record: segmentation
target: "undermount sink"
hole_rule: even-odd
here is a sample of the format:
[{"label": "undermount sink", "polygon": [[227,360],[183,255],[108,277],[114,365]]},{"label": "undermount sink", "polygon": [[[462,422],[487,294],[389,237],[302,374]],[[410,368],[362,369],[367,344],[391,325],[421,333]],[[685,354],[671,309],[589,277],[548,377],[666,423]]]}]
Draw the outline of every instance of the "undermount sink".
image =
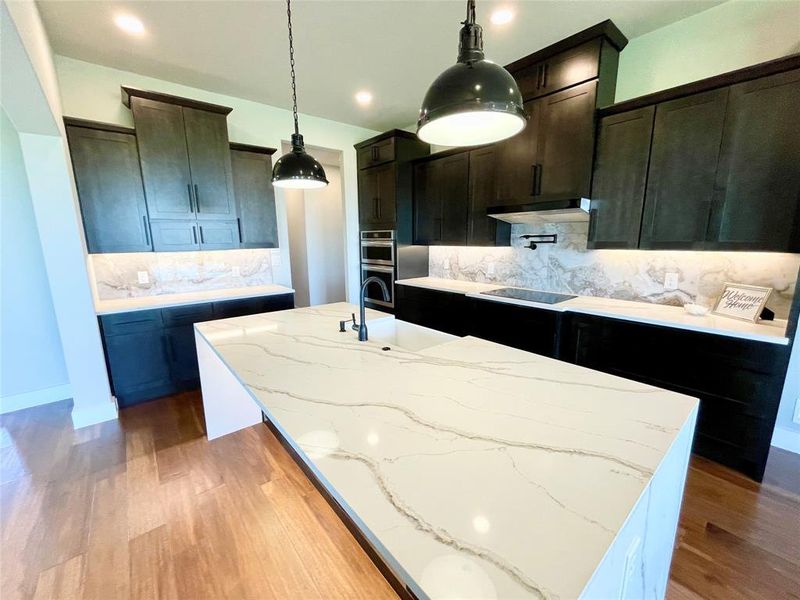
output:
[{"label": "undermount sink", "polygon": [[367,321],[369,340],[391,347],[398,347],[410,351],[418,351],[458,339],[456,336],[396,319],[392,316],[375,320]]}]

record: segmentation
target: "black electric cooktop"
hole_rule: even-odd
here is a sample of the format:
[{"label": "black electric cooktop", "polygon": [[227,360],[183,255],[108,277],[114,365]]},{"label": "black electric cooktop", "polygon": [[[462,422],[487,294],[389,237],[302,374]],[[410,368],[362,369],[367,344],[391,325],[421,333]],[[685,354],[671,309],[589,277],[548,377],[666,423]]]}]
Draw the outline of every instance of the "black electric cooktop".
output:
[{"label": "black electric cooktop", "polygon": [[510,287],[488,291],[481,292],[481,294],[496,296],[546,304],[555,304],[578,297],[573,295],[536,291]]}]

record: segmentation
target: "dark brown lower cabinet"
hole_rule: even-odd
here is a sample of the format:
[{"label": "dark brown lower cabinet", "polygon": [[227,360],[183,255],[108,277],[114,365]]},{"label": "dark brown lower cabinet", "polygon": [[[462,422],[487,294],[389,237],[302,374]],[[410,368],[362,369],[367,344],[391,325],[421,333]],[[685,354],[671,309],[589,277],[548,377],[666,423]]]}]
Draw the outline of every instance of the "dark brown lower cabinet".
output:
[{"label": "dark brown lower cabinet", "polygon": [[522,306],[497,301],[469,298],[469,322],[467,333],[476,337],[526,351],[550,357],[557,357],[559,352],[561,312]]},{"label": "dark brown lower cabinet", "polygon": [[467,335],[469,324],[469,305],[468,300],[464,294],[441,291],[400,284],[395,284],[395,318],[459,336]]},{"label": "dark brown lower cabinet", "polygon": [[622,320],[569,313],[561,348],[561,359],[576,364],[699,398],[700,407],[694,445],[695,452],[738,470],[759,481],[763,476],[787,368],[789,352],[787,346],[630,322]]},{"label": "dark brown lower cabinet", "polygon": [[193,324],[199,322],[294,308],[294,293],[223,301],[184,306],[101,315],[99,319],[112,388],[121,408],[180,391],[199,387],[199,377]]}]

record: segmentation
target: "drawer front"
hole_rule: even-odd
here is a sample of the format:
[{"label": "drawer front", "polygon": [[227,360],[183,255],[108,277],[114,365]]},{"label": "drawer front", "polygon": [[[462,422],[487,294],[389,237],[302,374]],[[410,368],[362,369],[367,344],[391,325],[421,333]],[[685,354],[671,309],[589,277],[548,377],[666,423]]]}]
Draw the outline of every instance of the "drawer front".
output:
[{"label": "drawer front", "polygon": [[468,320],[468,302],[464,294],[425,289],[412,286],[395,285],[395,315],[398,319],[427,327],[457,336],[466,336],[466,327]]},{"label": "drawer front", "polygon": [[557,354],[558,328],[560,321],[560,313],[550,310],[519,306],[488,300],[471,299],[471,312],[467,334],[522,350],[554,358]]},{"label": "drawer front", "polygon": [[121,335],[161,329],[163,325],[161,310],[155,309],[105,315],[99,316],[102,329],[105,336]]},{"label": "drawer front", "polygon": [[394,138],[389,138],[366,147],[362,148],[357,151],[357,167],[361,169],[391,161],[395,159],[395,142]]},{"label": "drawer front", "polygon": [[184,306],[172,307],[162,309],[162,315],[164,326],[188,325],[213,319],[212,303],[205,303],[203,304],[196,304]]}]

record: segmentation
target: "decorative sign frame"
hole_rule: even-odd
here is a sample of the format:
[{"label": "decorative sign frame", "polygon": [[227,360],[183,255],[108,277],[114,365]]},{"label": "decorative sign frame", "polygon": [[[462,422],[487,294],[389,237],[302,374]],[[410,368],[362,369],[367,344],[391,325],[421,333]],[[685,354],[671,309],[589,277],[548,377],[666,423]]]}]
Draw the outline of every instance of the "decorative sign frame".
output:
[{"label": "decorative sign frame", "polygon": [[759,319],[763,309],[774,288],[746,285],[726,282],[722,292],[718,298],[711,312],[717,315],[756,323]]}]

